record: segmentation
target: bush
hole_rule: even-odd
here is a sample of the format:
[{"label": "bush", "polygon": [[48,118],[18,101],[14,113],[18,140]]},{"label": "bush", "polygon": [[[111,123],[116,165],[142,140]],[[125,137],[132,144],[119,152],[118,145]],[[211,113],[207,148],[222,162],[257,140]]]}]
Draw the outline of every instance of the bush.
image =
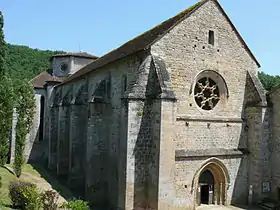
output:
[{"label": "bush", "polygon": [[49,190],[45,191],[42,195],[43,207],[44,210],[54,210],[58,209],[58,200],[59,196],[58,195],[55,191]]},{"label": "bush", "polygon": [[12,181],[14,182],[10,182],[9,189],[9,195],[12,201],[13,206],[15,207],[19,207],[23,209],[30,210],[36,210],[40,209],[42,202],[40,193],[36,185],[32,183],[25,182],[19,181]]},{"label": "bush", "polygon": [[2,177],[0,175],[0,189],[2,186]]},{"label": "bush", "polygon": [[65,209],[78,210],[90,210],[90,208],[88,204],[88,202],[81,200],[70,200],[72,201],[62,203],[61,207]]}]

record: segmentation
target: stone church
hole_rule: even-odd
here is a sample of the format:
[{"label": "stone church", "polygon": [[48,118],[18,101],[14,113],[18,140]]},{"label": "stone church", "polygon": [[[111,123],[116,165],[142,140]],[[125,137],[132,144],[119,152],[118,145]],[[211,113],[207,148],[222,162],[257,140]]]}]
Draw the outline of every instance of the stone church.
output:
[{"label": "stone church", "polygon": [[69,187],[95,205],[107,209],[143,209],[176,210],[193,209],[202,204],[224,205],[256,203],[266,197],[280,199],[280,168],[278,164],[280,148],[280,112],[278,108],[280,104],[280,87],[270,92],[265,91],[257,76],[260,65],[225,12],[216,0],[203,0],[195,5],[131,40],[102,57],[98,57],[84,53],[69,53],[53,56],[51,60],[52,70],[40,74],[32,80],[35,91],[37,108],[33,127],[28,139],[26,150],[26,156],[29,161],[42,161],[63,180],[67,180]]}]

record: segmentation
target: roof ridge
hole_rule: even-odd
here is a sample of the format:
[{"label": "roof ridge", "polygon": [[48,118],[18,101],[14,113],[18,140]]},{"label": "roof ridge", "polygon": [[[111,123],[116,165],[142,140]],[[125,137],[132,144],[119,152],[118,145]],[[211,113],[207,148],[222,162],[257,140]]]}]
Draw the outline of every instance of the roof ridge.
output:
[{"label": "roof ridge", "polygon": [[[176,25],[189,14],[190,14],[200,7],[201,5],[205,3],[210,0],[202,0],[191,6],[174,16],[166,20],[150,29],[135,37],[126,42],[122,45],[117,48],[112,50],[81,69],[70,76],[60,85],[62,85],[71,81],[79,78],[87,74],[93,70],[107,64],[120,59],[129,55],[148,48],[156,41],[168,32],[172,28]],[[105,63],[105,57],[108,60]],[[109,57],[112,56],[113,58]],[[130,46],[135,46],[133,47]]]},{"label": "roof ridge", "polygon": [[[161,35],[163,36],[168,32],[171,30],[184,19],[188,16],[190,15],[197,10],[197,9],[208,1],[210,0],[201,0],[199,1],[195,4],[191,6],[174,16],[163,22],[156,26],[156,27],[159,26],[165,22],[177,16],[181,16],[182,15],[178,21],[171,27],[165,32]],[[160,39],[162,37],[158,37],[158,39],[154,40],[150,45],[150,46],[152,45]]]},{"label": "roof ridge", "polygon": [[224,16],[235,32],[245,49],[256,63],[260,67],[259,63],[233,24],[217,0],[202,0],[200,1],[172,17],[155,26],[149,30],[131,39],[122,45],[117,48],[112,50],[79,70],[72,75],[67,78],[61,85],[73,81],[82,77],[86,75],[94,70],[99,68],[110,63],[121,59],[127,56],[137,52],[145,50],[149,48],[156,42],[160,39],[182,21],[198,9],[203,5],[209,1],[213,1],[221,11]]}]

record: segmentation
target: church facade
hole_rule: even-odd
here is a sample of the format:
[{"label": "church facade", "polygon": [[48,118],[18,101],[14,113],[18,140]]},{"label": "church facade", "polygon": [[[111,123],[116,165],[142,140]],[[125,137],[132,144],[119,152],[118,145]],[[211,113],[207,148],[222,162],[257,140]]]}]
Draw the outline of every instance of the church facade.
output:
[{"label": "church facade", "polygon": [[54,56],[52,60],[52,72],[44,72],[32,80],[35,89],[37,109],[33,128],[29,136],[26,154],[29,161],[44,160],[50,170],[55,171],[57,175],[68,182],[69,186],[92,203],[105,209],[153,209],[166,210],[193,209],[202,204],[210,204],[223,205],[256,203],[265,197],[272,197],[276,199],[280,197],[280,171],[277,165],[279,150],[280,116],[277,107],[280,100],[280,90],[276,89],[269,93],[264,90],[258,78],[258,72],[260,65],[220,5],[216,0],[203,0],[195,5],[126,43],[120,47],[99,58],[85,53],[72,53]]}]

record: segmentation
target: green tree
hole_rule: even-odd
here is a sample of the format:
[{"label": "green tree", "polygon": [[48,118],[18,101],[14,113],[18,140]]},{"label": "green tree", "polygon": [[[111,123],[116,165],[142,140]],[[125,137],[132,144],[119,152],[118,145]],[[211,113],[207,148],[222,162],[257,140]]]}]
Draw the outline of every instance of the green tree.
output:
[{"label": "green tree", "polygon": [[274,76],[267,74],[264,73],[264,72],[260,72],[259,71],[258,76],[263,85],[265,89],[269,91],[272,90],[272,89],[280,84],[280,77],[278,76]]},{"label": "green tree", "polygon": [[59,53],[63,53],[65,52],[58,51],[54,51],[34,49],[30,48],[26,46],[21,46],[17,45],[7,44],[6,47],[6,63],[8,72],[11,78],[16,79],[21,79],[21,80],[25,79],[30,80],[34,78],[35,76],[44,71],[49,71],[47,70],[51,69],[50,64],[50,58],[54,55]]},{"label": "green tree", "polygon": [[24,153],[26,141],[26,137],[29,132],[31,128],[33,116],[34,116],[35,106],[35,101],[33,88],[28,81],[25,80],[21,81],[17,80],[15,86],[15,91],[17,95],[16,106],[15,106],[17,111],[18,117],[18,121],[16,127],[16,134],[15,155],[14,170],[17,177],[20,177],[22,171],[22,167],[25,161],[24,157]]},{"label": "green tree", "polygon": [[5,70],[6,70],[5,61],[5,45],[3,29],[4,24],[4,20],[1,10],[0,12],[0,166],[2,166],[7,162],[7,158],[9,145],[9,139],[11,126],[12,122],[13,106],[13,92],[12,83],[10,79],[8,77]]},{"label": "green tree", "polygon": [[3,28],[4,24],[4,20],[1,10],[0,12],[0,71],[3,75],[4,71],[5,66],[4,68],[5,56],[5,46],[4,35]]}]

